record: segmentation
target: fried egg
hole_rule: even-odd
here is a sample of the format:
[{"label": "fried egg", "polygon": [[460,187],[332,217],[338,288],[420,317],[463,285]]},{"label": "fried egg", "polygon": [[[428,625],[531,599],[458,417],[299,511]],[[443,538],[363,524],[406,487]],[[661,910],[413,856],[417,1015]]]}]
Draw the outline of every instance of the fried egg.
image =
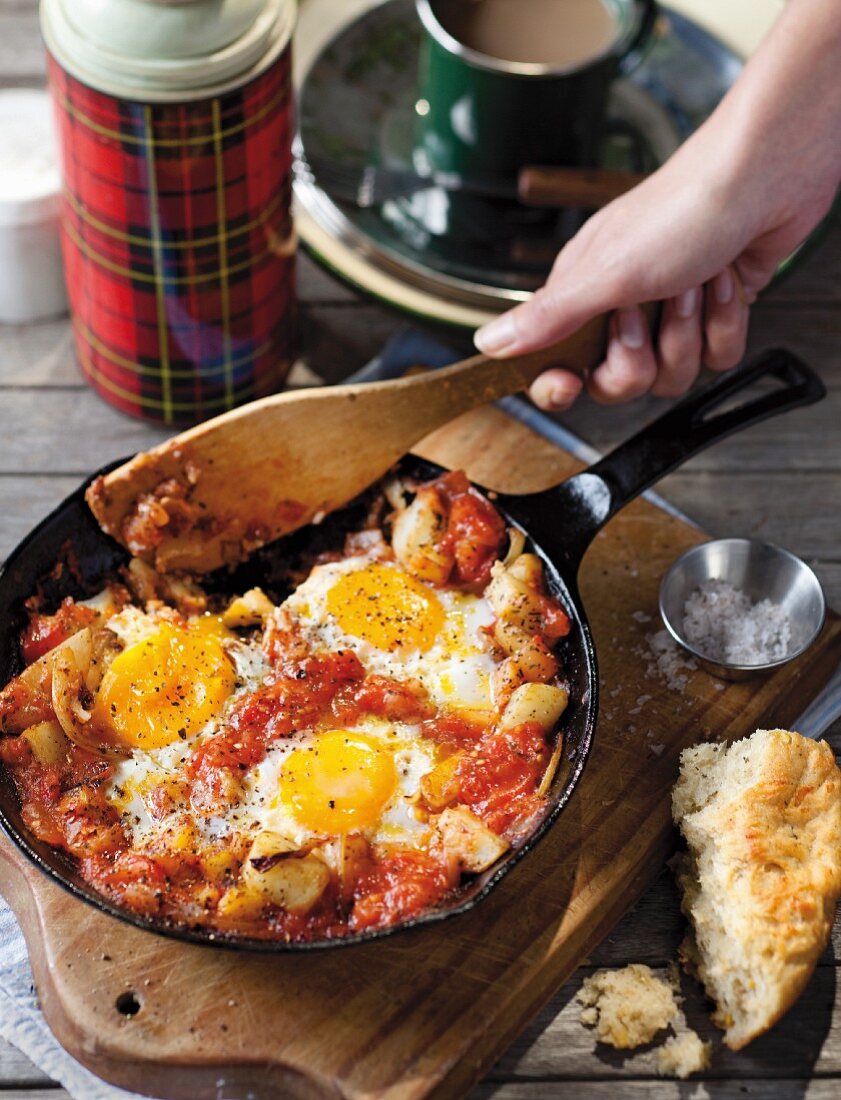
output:
[{"label": "fried egg", "polygon": [[483,597],[454,590],[432,588],[394,564],[357,557],[318,566],[283,606],[313,648],[351,649],[370,672],[403,681],[409,678],[419,680],[437,705],[457,710],[488,712],[492,710],[490,683],[495,664],[484,644],[483,629],[493,623],[493,611]]},{"label": "fried egg", "polygon": [[[178,777],[191,749],[217,733],[237,700],[258,687],[270,669],[257,641],[237,640],[215,617],[201,616],[184,627],[128,607],[108,622],[125,646],[104,675],[96,703],[98,717],[133,755],[117,764],[106,792],[137,846],[166,831],[178,816],[192,811]],[[234,831],[251,835],[268,828],[301,845],[340,834],[363,833],[371,842],[422,848],[431,834],[425,816],[416,812],[421,780],[438,763],[439,746],[423,737],[420,725],[363,714],[350,727],[304,729],[270,743],[266,757],[244,775],[242,798],[216,815],[192,814],[198,835],[207,843]],[[479,718],[492,711],[490,685],[495,663],[483,643],[483,629],[492,622],[493,613],[482,596],[430,587],[392,563],[360,557],[319,565],[282,606],[313,652],[353,650],[369,674],[420,682],[437,707]],[[169,791],[169,812],[161,815],[161,790]]]},{"label": "fried egg", "polygon": [[114,743],[127,748],[157,749],[188,738],[205,728],[233,692],[236,680],[234,668],[222,645],[222,626],[215,617],[203,617],[184,627],[165,620],[119,653],[105,672],[97,694],[93,718],[99,728],[109,733]]}]

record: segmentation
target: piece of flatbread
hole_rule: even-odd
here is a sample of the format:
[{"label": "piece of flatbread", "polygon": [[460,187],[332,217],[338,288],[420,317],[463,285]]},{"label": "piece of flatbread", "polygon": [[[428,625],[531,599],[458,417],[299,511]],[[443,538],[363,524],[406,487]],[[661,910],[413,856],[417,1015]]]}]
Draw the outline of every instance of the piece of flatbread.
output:
[{"label": "piece of flatbread", "polygon": [[783,730],[761,731],[731,745],[701,744],[682,752],[680,777],[673,791],[673,817],[687,841],[688,855],[679,863],[678,879],[683,891],[683,907],[692,927],[682,949],[683,965],[697,973],[717,1007],[712,1019],[725,1030],[725,1044],[737,1051],[776,1022],[801,994],[830,935],[837,900],[841,892],[841,776],[830,746]]}]

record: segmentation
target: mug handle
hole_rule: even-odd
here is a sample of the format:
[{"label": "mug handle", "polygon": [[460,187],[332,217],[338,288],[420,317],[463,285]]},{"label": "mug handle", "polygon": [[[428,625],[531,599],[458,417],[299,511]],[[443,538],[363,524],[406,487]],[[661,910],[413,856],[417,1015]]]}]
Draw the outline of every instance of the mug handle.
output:
[{"label": "mug handle", "polygon": [[622,75],[627,77],[637,69],[643,60],[653,31],[660,12],[657,0],[635,0],[635,5],[639,11],[638,24],[636,30],[631,37],[621,58],[619,64]]}]

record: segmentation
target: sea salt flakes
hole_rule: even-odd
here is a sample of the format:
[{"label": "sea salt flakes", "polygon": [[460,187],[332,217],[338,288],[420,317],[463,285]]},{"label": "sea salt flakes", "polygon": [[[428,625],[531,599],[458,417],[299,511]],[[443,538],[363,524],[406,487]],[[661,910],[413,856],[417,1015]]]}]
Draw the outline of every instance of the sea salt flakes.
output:
[{"label": "sea salt flakes", "polygon": [[685,672],[697,670],[698,666],[695,661],[687,657],[667,631],[663,630],[646,636],[648,646],[646,675],[650,677],[657,675],[664,681],[669,689],[682,693],[688,684],[688,678]]},{"label": "sea salt flakes", "polygon": [[704,656],[712,660],[741,665],[760,665],[783,659],[787,656],[791,635],[791,622],[785,610],[768,599],[753,603],[746,593],[721,580],[709,580],[694,591],[686,602],[683,629],[687,641]]}]

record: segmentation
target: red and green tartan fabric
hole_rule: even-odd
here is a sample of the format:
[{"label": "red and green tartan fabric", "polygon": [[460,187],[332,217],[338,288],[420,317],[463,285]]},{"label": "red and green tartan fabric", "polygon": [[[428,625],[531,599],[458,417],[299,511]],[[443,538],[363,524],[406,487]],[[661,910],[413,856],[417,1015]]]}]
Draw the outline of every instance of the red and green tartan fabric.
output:
[{"label": "red and green tartan fabric", "polygon": [[295,239],[291,216],[291,126],[290,49],[264,72],[244,86],[211,99],[175,104],[146,104],[114,98],[76,81],[51,58],[50,75],[57,116],[64,175],[63,248],[77,354],[85,377],[106,401],[128,414],[173,425],[192,423],[278,389],[290,368],[295,342]]}]

